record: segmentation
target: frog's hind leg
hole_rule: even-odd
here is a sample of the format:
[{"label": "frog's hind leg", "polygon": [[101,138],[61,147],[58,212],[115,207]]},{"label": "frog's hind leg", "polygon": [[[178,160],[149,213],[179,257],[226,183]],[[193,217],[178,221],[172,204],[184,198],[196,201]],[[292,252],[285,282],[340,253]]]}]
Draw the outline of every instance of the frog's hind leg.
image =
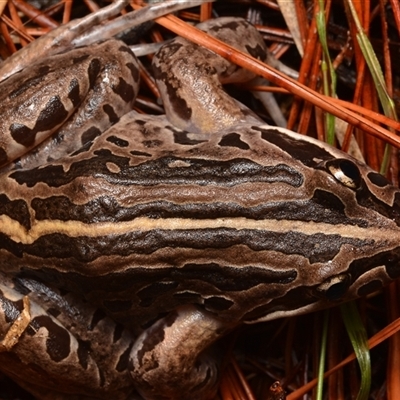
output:
[{"label": "frog's hind leg", "polygon": [[12,280],[4,276],[0,276],[0,335],[1,339],[0,369],[22,387],[39,399],[127,399],[134,388],[128,369],[128,356],[134,340],[130,332],[117,325],[103,313],[71,294],[60,293],[36,281],[18,279]]},{"label": "frog's hind leg", "polygon": [[220,356],[212,345],[215,341],[232,328],[232,324],[219,320],[212,314],[192,305],[187,305],[179,308],[164,318],[159,320],[139,336],[132,349],[131,356],[131,368],[136,387],[145,399],[205,400],[214,398],[219,380]]}]

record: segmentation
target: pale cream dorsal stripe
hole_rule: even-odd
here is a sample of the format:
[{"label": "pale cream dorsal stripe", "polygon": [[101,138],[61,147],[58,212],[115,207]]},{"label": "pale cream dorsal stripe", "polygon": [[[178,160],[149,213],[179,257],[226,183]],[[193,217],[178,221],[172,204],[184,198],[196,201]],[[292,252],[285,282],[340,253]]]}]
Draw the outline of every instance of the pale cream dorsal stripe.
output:
[{"label": "pale cream dorsal stripe", "polygon": [[[263,230],[280,233],[294,232],[308,235],[319,234],[336,235],[355,239],[380,241],[387,240],[388,233],[386,229],[370,227],[365,228],[340,224],[336,225],[324,223],[284,220],[254,220],[241,217],[237,218],[198,219],[180,218],[165,218],[153,219],[145,217],[139,217],[129,221],[112,223],[108,222],[87,224],[80,221],[67,221],[53,220],[35,221],[30,230],[25,229],[20,223],[5,215],[0,215],[0,231],[10,237],[13,241],[24,244],[31,244],[43,235],[64,234],[71,237],[99,237],[109,235],[120,235],[131,232],[138,231],[148,232],[154,230],[187,230],[208,229],[227,228],[241,230]],[[390,227],[390,231],[400,233],[400,228]]]}]

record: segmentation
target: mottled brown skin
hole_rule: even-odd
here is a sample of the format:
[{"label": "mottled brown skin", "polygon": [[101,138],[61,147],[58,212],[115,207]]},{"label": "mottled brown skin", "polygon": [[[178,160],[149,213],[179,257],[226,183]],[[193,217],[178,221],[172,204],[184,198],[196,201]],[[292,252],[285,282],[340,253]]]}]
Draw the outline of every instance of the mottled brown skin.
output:
[{"label": "mottled brown skin", "polygon": [[139,81],[138,63],[130,49],[120,41],[111,40],[92,46],[90,54],[86,48],[80,48],[70,51],[67,56],[60,54],[39,62],[23,72],[17,73],[1,83],[2,89],[0,96],[0,113],[2,117],[0,121],[0,167],[17,159],[16,168],[33,168],[69,154],[85,145],[118,121],[125,114],[131,110],[137,94]]},{"label": "mottled brown skin", "polygon": [[[68,358],[78,360],[67,367],[75,381],[64,381],[57,375],[52,386],[36,376],[31,391],[37,394],[40,386],[46,387],[50,397],[71,390],[89,398],[79,379],[86,383],[87,364],[82,345],[72,346],[73,341],[88,343],[95,377],[89,387],[94,398],[125,398],[131,389],[127,376],[129,369],[138,389],[146,399],[190,399],[205,399],[213,397],[218,379],[218,367],[204,351],[222,335],[244,322],[251,323],[325,308],[370,292],[399,276],[400,192],[377,173],[343,153],[316,140],[279,128],[263,125],[239,106],[229,123],[211,134],[200,129],[191,132],[174,127],[166,118],[127,113],[114,126],[64,157],[38,166],[3,172],[0,176],[0,261],[3,273],[15,280],[0,288],[0,327],[5,333],[21,311],[21,297],[28,296],[43,326],[41,358],[26,350],[35,345],[33,332],[27,330],[6,357],[19,359],[7,372],[29,388],[32,382],[17,370],[22,363],[32,363],[37,370],[63,369]],[[199,108],[189,104],[193,97],[190,91],[180,91],[179,96],[185,100],[193,122],[209,117],[210,102],[198,117]],[[163,58],[174,48],[184,49],[182,40],[178,39],[158,54],[156,69],[161,68]],[[245,22],[235,20],[224,21],[242,36]],[[98,329],[99,336],[82,338],[82,325]],[[260,47],[253,44],[249,48],[262,58]],[[49,342],[61,347],[55,358]],[[10,297],[16,311],[7,314]],[[173,114],[177,103],[176,96],[171,101]],[[194,54],[194,46],[188,46],[190,57]],[[218,25],[210,31],[224,32]],[[177,116],[185,122],[186,113]],[[213,69],[211,83],[217,78]],[[104,363],[106,354],[112,359]]]}]

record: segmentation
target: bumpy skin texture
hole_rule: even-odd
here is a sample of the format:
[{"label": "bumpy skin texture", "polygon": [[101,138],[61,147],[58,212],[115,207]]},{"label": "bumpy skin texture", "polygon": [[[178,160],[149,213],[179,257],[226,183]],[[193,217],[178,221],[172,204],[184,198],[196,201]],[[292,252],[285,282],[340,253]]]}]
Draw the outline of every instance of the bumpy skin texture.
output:
[{"label": "bumpy skin texture", "polygon": [[[34,306],[54,298],[50,305],[43,306],[45,338],[56,338],[53,318],[61,322],[68,338],[75,318],[82,318],[82,326],[94,326],[105,335],[100,341],[105,347],[111,342],[116,346],[110,364],[120,366],[115,378],[101,361],[103,353],[89,344],[97,373],[92,397],[125,396],[128,392],[125,377],[129,368],[140,391],[149,399],[207,398],[212,397],[218,377],[218,368],[202,351],[219,337],[240,324],[272,319],[328,307],[370,292],[399,276],[400,192],[378,174],[332,147],[289,131],[260,124],[244,110],[227,127],[211,133],[185,131],[172,126],[165,117],[146,116],[131,112],[123,116],[116,125],[69,155],[37,167],[3,172],[0,177],[0,262],[3,273],[20,283],[13,288],[17,311],[7,316],[7,288],[2,289],[0,315],[5,333],[21,310],[21,293],[27,295]],[[42,357],[20,350],[31,335],[27,330],[7,356],[46,370],[52,341],[46,340]],[[53,361],[62,368],[67,358],[82,354],[80,330],[73,332],[79,345],[73,347],[73,338],[63,342],[63,357]],[[71,388],[85,398],[79,382],[64,384],[61,379],[57,389],[62,393]],[[79,361],[67,367],[77,375],[86,364]],[[65,305],[53,293],[53,287],[61,288]],[[49,287],[49,293],[37,297],[38,286]],[[73,307],[77,311],[73,318],[63,320]],[[113,320],[98,316],[96,308],[105,312]],[[190,106],[191,115],[198,113],[198,108]],[[134,345],[133,333],[141,334]],[[51,398],[55,389],[52,385],[48,390]],[[46,386],[46,382],[38,380],[36,384]],[[27,382],[22,374],[17,379]]]},{"label": "bumpy skin texture", "polygon": [[[383,178],[376,184],[377,174],[349,159],[339,152],[300,136],[270,127],[240,127],[196,144],[187,144],[187,133],[171,128],[163,128],[165,121],[159,118],[129,114],[122,118],[119,124],[97,139],[89,149],[59,162],[33,170],[14,171],[1,178],[6,194],[1,195],[4,212],[0,255],[4,271],[12,273],[21,269],[32,272],[44,279],[62,280],[68,289],[81,291],[87,298],[98,302],[126,324],[132,315],[145,324],[164,312],[188,302],[204,305],[206,309],[227,320],[252,321],[306,308],[318,308],[324,297],[317,288],[336,277],[345,276],[346,289],[370,271],[372,264],[364,259],[375,259],[376,266],[391,262],[381,272],[392,277],[396,274],[398,218],[399,208],[398,191],[387,184],[382,191]],[[332,175],[332,165],[339,167],[347,163],[357,172],[356,189],[344,185]],[[298,299],[297,307],[285,300],[298,292],[310,294]],[[121,310],[112,303],[128,299]],[[361,288],[353,287],[354,297]]]},{"label": "bumpy skin texture", "polygon": [[57,55],[37,63],[22,73],[17,73],[1,83],[2,87],[0,94],[0,138],[0,166],[7,164],[21,156],[16,165],[19,168],[33,168],[71,153],[92,140],[118,121],[122,116],[131,110],[137,94],[139,81],[139,72],[137,60],[127,46],[115,39],[92,46],[89,53],[87,48],[79,48],[64,54]]},{"label": "bumpy skin texture", "polygon": [[135,339],[130,331],[115,323],[101,311],[72,293],[61,292],[35,280],[22,278],[12,280],[1,273],[0,288],[0,333],[4,344],[4,337],[13,326],[16,316],[24,311],[23,296],[28,296],[29,318],[29,325],[11,351],[0,351],[1,370],[39,399],[73,398],[86,399],[109,399],[126,400],[134,390],[129,371],[129,353]]},{"label": "bumpy skin texture", "polygon": [[[176,39],[162,47],[153,60],[154,75],[162,97],[164,106],[168,120],[176,127],[200,134],[207,135],[213,135],[221,130],[244,122],[261,123],[260,119],[242,104],[231,97],[222,89],[222,84],[248,81],[256,77],[253,73],[233,64],[214,53],[182,38]],[[210,20],[198,25],[197,27],[244,52],[249,54],[258,59],[265,60],[267,56],[265,43],[255,28],[242,19],[226,17],[215,20]],[[244,36],[247,40],[241,40]]]},{"label": "bumpy skin texture", "polygon": [[[252,322],[319,309],[364,294],[398,276],[399,193],[377,174],[334,149],[298,135],[266,126],[242,126],[214,136],[207,141],[168,126],[165,120],[131,113],[122,118],[119,124],[97,139],[89,149],[59,162],[37,169],[11,172],[1,178],[7,195],[2,195],[3,220],[0,256],[4,271],[13,275],[21,272],[79,293],[131,329],[147,326],[160,316],[185,304],[196,304],[218,320],[227,330],[243,321]],[[348,173],[352,188],[343,184],[337,170]]]}]

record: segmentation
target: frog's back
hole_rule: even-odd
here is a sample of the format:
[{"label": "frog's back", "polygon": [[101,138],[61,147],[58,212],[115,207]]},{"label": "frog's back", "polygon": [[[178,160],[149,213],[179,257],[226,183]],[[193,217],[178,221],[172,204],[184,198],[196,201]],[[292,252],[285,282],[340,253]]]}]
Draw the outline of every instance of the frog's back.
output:
[{"label": "frog's back", "polygon": [[210,136],[194,134],[171,127],[164,119],[131,113],[121,119],[119,124],[73,155],[39,168],[9,172],[2,178],[7,195],[3,193],[3,217],[1,260],[14,275],[21,271],[79,292],[104,307],[115,317],[126,322],[131,314],[144,323],[182,304],[192,303],[199,304],[224,319],[254,321],[325,307],[343,296],[354,297],[397,276],[400,250],[395,239],[399,233],[399,192],[371,170],[331,147],[278,128],[244,125]]}]

